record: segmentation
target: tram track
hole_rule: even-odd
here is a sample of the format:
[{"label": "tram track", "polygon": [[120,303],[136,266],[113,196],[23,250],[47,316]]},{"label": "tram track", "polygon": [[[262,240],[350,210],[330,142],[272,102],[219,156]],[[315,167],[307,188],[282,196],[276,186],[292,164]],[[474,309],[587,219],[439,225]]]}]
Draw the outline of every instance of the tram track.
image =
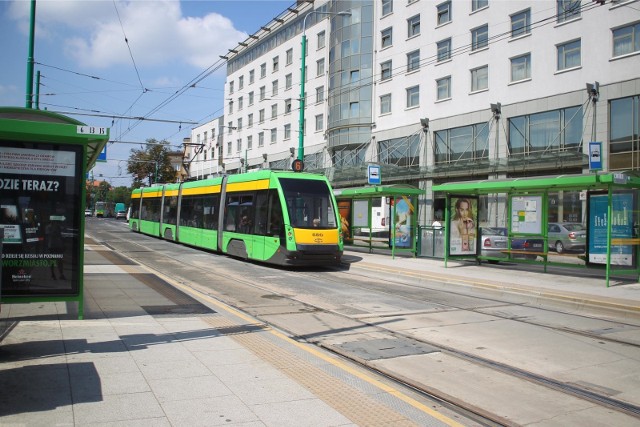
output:
[{"label": "tram track", "polygon": [[[435,342],[385,328],[379,324],[369,322],[365,319],[351,317],[342,313],[310,304],[306,301],[281,292],[277,297],[308,306],[310,310],[323,311],[355,321],[371,327],[379,328],[398,336],[426,344],[452,356],[479,365],[555,390],[640,419],[640,407],[573,384],[555,380],[535,373]],[[426,390],[419,384],[413,384],[410,379],[398,377],[389,372],[384,372],[333,346],[326,345],[320,340],[310,340],[315,344],[365,366],[419,392],[425,396],[451,405],[477,417],[478,422],[487,425],[510,425],[510,421],[467,404],[443,393],[438,394],[438,390]],[[447,307],[453,310],[464,310],[515,322],[519,322],[564,333],[575,334],[589,339],[600,340],[636,348],[640,347],[637,343],[628,342],[566,327],[556,327],[524,319],[520,319],[449,304]],[[145,251],[119,251],[148,267],[181,283],[187,283],[190,281],[175,271],[169,271],[145,263],[141,256],[145,252],[155,251],[138,243],[122,240],[128,244],[140,245]],[[302,280],[311,278],[344,285],[344,280],[334,276],[345,272],[334,271],[329,274],[319,274],[313,271],[298,271],[282,270],[293,276],[297,276]],[[249,279],[244,274],[232,274],[227,276],[230,281],[268,293],[275,293],[273,289]],[[425,288],[424,284],[414,285],[395,280],[378,280],[376,282],[411,288],[414,293],[411,298],[415,298],[415,291],[446,292],[440,289]],[[229,297],[218,293],[214,297],[245,312],[245,306]],[[353,282],[348,285],[364,290],[384,293],[383,286],[367,286]],[[189,268],[210,274],[212,270],[210,267],[205,268],[195,263],[188,263]],[[162,257],[185,265],[184,257],[174,256],[165,252]],[[499,304],[514,304],[496,299],[484,298],[484,300]],[[272,323],[251,311],[252,316],[256,317],[267,324]],[[275,324],[277,328],[285,330],[295,337],[294,333],[281,325]],[[388,294],[399,297],[398,289],[394,287],[394,292]],[[631,327],[638,327],[632,324],[617,323]],[[361,278],[372,279],[365,275],[360,275]],[[563,312],[552,310],[557,313],[568,314]],[[358,275],[351,270],[349,274]],[[216,269],[217,275],[222,273]],[[403,299],[409,297],[402,294]]]}]

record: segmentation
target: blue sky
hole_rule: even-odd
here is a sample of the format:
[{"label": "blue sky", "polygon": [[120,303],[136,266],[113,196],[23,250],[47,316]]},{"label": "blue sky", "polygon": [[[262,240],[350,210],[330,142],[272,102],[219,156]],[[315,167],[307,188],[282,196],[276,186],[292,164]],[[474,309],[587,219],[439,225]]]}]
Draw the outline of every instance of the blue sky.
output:
[{"label": "blue sky", "polygon": [[[293,4],[295,0],[198,0],[194,1],[156,0],[81,0],[38,0],[36,5],[35,70],[41,73],[40,108],[62,112],[89,125],[110,127],[111,139],[119,141],[108,146],[109,162],[95,166],[93,171],[96,178],[101,176],[117,186],[130,184],[125,162],[131,149],[140,149],[139,143],[151,138],[168,140],[177,147],[195,125],[181,121],[201,124],[223,113],[225,65],[171,101],[174,95],[215,64],[221,64],[219,57]],[[0,1],[0,106],[25,106],[30,0]],[[142,117],[178,123],[133,120],[129,117]],[[87,113],[93,116],[76,114],[71,113]]]}]

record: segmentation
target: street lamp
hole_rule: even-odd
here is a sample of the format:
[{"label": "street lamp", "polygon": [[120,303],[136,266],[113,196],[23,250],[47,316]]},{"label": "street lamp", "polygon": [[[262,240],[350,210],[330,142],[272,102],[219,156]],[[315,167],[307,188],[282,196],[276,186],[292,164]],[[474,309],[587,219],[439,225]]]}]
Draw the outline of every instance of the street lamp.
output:
[{"label": "street lamp", "polygon": [[305,109],[305,90],[306,70],[305,72],[306,64],[306,45],[307,41],[306,36],[306,23],[309,16],[315,13],[328,15],[351,16],[351,12],[347,11],[339,12],[328,12],[315,10],[308,13],[303,20],[303,28],[301,45],[302,47],[301,75],[300,92],[300,102],[299,125],[299,135],[298,158],[301,162],[304,160],[304,131]]}]

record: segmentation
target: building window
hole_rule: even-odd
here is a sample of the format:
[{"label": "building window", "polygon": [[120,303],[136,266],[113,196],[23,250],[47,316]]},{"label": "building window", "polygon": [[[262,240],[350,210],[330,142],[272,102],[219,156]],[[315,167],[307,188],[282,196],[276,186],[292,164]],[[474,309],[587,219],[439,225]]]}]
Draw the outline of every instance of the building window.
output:
[{"label": "building window", "polygon": [[488,0],[472,0],[472,11],[476,11],[486,7],[488,6]]},{"label": "building window", "polygon": [[391,93],[380,96],[380,114],[382,115],[391,113]]},{"label": "building window", "polygon": [[509,126],[508,146],[510,155],[529,155],[537,152],[541,154],[566,149],[576,149],[581,145],[583,126],[582,106],[556,110],[549,111],[523,116],[513,117],[508,120]]},{"label": "building window", "polygon": [[292,110],[292,102],[291,98],[285,100],[285,114],[290,114]]},{"label": "building window", "polygon": [[359,147],[352,149],[339,149],[334,150],[331,156],[332,164],[337,167],[361,166],[364,162],[366,151],[366,147]]},{"label": "building window", "polygon": [[609,150],[610,154],[609,159],[609,170],[628,170],[630,169],[639,170],[640,164],[640,96],[635,96],[612,100],[609,104],[610,123],[609,128],[609,139],[610,143]]},{"label": "building window", "polygon": [[437,43],[437,61],[440,62],[445,61],[451,59],[451,40],[452,39],[448,38]]},{"label": "building window", "polygon": [[613,56],[615,57],[628,54],[635,52],[640,52],[640,22],[635,24],[613,30]]},{"label": "building window", "polygon": [[238,99],[238,111],[242,110],[243,108],[243,98],[241,95]]},{"label": "building window", "polygon": [[261,78],[265,78],[266,76],[267,66],[266,68],[266,63],[264,63],[260,65],[260,76]]},{"label": "building window", "polygon": [[290,90],[292,87],[292,74],[290,73],[285,76],[285,90]]},{"label": "building window", "polygon": [[448,129],[434,132],[434,151],[435,163],[439,164],[455,162],[462,160],[468,161],[479,160],[488,158],[489,126],[487,123],[478,124],[455,128]]},{"label": "building window", "polygon": [[322,114],[320,114],[315,116],[315,129],[316,131],[320,131],[323,130],[324,126],[324,115]]},{"label": "building window", "polygon": [[321,87],[316,88],[316,103],[319,103],[324,101],[324,86],[319,86]]},{"label": "building window", "polygon": [[233,100],[230,100],[228,104],[229,114],[233,113],[233,108],[234,104]]},{"label": "building window", "polygon": [[581,40],[579,39],[563,44],[557,46],[557,71],[578,67],[581,65]]},{"label": "building window", "polygon": [[242,139],[238,139],[237,142],[237,150],[235,151],[239,152],[242,151]]},{"label": "building window", "polygon": [[511,16],[511,37],[513,38],[521,36],[527,34],[529,34],[531,30],[530,26],[531,24],[530,9],[517,13]]},{"label": "building window", "polygon": [[392,75],[392,61],[390,60],[382,63],[381,64],[381,79],[382,81],[386,80],[391,79]]},{"label": "building window", "polygon": [[488,87],[488,66],[484,66],[471,70],[471,92],[474,92],[487,89]]},{"label": "building window", "polygon": [[249,73],[249,84],[253,84],[255,80],[255,70],[250,70]]},{"label": "building window", "polygon": [[293,49],[291,48],[286,51],[286,65],[291,65],[293,61]]},{"label": "building window", "polygon": [[350,102],[349,107],[349,117],[359,117],[360,114],[359,109],[359,102]]},{"label": "building window", "polygon": [[277,130],[276,128],[272,128],[270,131],[270,140],[271,144],[275,144],[277,141]]},{"label": "building window", "polygon": [[238,118],[237,121],[237,130],[241,130],[242,128],[243,123],[243,119],[242,118]]},{"label": "building window", "polygon": [[317,43],[318,49],[321,49],[325,47],[325,31],[321,31],[317,36]]},{"label": "building window", "polygon": [[291,139],[291,124],[285,124],[284,127],[284,139],[287,140]]},{"label": "building window", "polygon": [[276,96],[278,93],[278,80],[276,80],[272,82],[272,96]]},{"label": "building window", "polygon": [[393,11],[393,0],[382,0],[382,16],[385,16],[391,14]]},{"label": "building window", "polygon": [[263,101],[265,99],[266,95],[266,88],[265,86],[261,86],[259,90],[259,95],[260,101]]},{"label": "building window", "polygon": [[231,134],[233,129],[233,122],[229,121],[231,122],[228,122],[228,133]]},{"label": "building window", "polygon": [[451,0],[446,2],[442,3],[437,6],[437,26],[442,25],[451,21],[452,20],[451,5]]},{"label": "building window", "polygon": [[451,98],[451,76],[447,76],[447,77],[436,80],[437,88],[437,100],[443,100]]},{"label": "building window", "polygon": [[414,107],[419,106],[419,86],[412,86],[414,87],[407,88],[406,91],[406,104],[407,108],[411,108]]},{"label": "building window", "polygon": [[317,66],[316,67],[316,76],[320,76],[324,75],[325,69],[325,59],[323,58],[317,61],[316,62]]},{"label": "building window", "polygon": [[512,58],[510,59],[511,65],[511,82],[514,82],[531,78],[531,54],[527,52],[527,54]]},{"label": "building window", "polygon": [[238,87],[239,90],[243,89],[244,85],[244,76],[239,76],[238,81],[239,82]]},{"label": "building window", "polygon": [[279,69],[279,56],[277,56],[272,59],[272,68],[273,72],[277,72]]},{"label": "building window", "polygon": [[230,140],[227,144],[227,155],[229,155],[229,157],[232,153],[232,143]]},{"label": "building window", "polygon": [[559,23],[563,22],[580,17],[581,13],[581,0],[557,0],[557,22]]},{"label": "building window", "polygon": [[472,51],[475,51],[484,48],[488,47],[488,25],[484,25],[482,26],[471,30],[472,40]]},{"label": "building window", "polygon": [[392,37],[392,26],[381,31],[381,48],[386,48],[392,46],[393,42]]},{"label": "building window", "polygon": [[252,136],[247,136],[247,150],[252,150]]},{"label": "building window", "polygon": [[252,90],[248,95],[248,105],[250,105],[250,106],[254,104],[254,93]]},{"label": "building window", "polygon": [[254,117],[253,113],[249,113],[251,114],[248,114],[248,120],[247,127],[252,127],[253,125],[253,117]]},{"label": "building window", "polygon": [[271,107],[271,119],[275,119],[277,116],[277,104],[273,104]]},{"label": "building window", "polygon": [[259,123],[263,123],[265,120],[265,111],[264,109],[260,109],[259,112]]},{"label": "building window", "polygon": [[407,20],[408,24],[408,38],[410,38],[416,36],[420,34],[420,16],[419,14],[412,17]]},{"label": "building window", "polygon": [[378,143],[378,155],[380,163],[393,165],[403,167],[419,166],[420,148],[420,135],[415,134],[407,137],[396,138],[389,140],[383,140]]},{"label": "building window", "polygon": [[230,81],[229,84],[229,94],[233,94],[234,92],[234,81]]},{"label": "building window", "polygon": [[360,73],[359,69],[357,70],[351,70],[349,74],[350,77],[349,82],[351,84],[358,84],[360,79]]},{"label": "building window", "polygon": [[420,52],[421,51],[417,50],[407,54],[407,72],[409,72],[417,70],[420,68]]},{"label": "building window", "polygon": [[264,145],[264,132],[259,132],[258,137],[258,147],[263,147]]}]

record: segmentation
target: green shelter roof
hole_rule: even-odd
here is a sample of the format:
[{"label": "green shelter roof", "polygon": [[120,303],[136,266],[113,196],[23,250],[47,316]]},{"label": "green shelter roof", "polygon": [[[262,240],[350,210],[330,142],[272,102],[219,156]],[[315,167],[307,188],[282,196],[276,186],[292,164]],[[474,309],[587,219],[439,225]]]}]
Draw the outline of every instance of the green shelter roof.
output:
[{"label": "green shelter roof", "polygon": [[45,142],[75,144],[85,144],[87,150],[86,165],[87,171],[94,166],[98,156],[105,146],[109,139],[109,130],[105,129],[105,134],[85,133],[86,124],[66,116],[42,110],[14,107],[0,107],[0,140]]}]

